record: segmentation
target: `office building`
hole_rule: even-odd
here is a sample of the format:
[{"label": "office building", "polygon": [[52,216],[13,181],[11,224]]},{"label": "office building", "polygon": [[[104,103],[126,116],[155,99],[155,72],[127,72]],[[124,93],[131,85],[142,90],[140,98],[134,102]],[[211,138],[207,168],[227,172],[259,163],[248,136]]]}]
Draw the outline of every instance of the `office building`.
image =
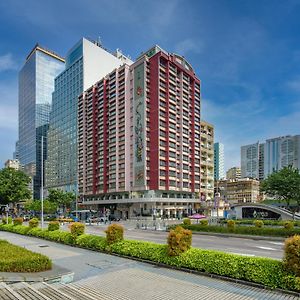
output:
[{"label": "office building", "polygon": [[259,156],[260,158],[259,152],[260,148],[259,146],[259,142],[256,142],[258,143],[242,146],[241,149],[241,177],[244,178],[254,178],[258,179],[259,177]]},{"label": "office building", "polygon": [[48,137],[48,156],[46,164],[46,188],[59,188],[68,191],[73,191],[77,192],[77,120],[78,96],[85,90],[102,77],[125,62],[129,63],[132,62],[119,51],[113,54],[108,51],[100,45],[100,43],[83,38],[71,48],[67,54],[66,61],[65,70],[55,78],[55,89],[53,93],[53,99],[52,110],[50,116],[50,127]]},{"label": "office building", "polygon": [[15,151],[13,153],[13,159],[15,159],[19,160],[19,142],[18,140],[15,144]]},{"label": "office building", "polygon": [[78,99],[78,138],[79,142],[78,153],[79,194],[83,204],[98,210],[102,210],[109,207],[116,216],[129,217],[142,214],[162,216],[179,216],[191,213],[199,201],[200,191],[200,83],[191,66],[183,57],[166,52],[159,47],[155,46],[140,56],[134,64],[130,65],[126,64],[105,76],[83,93]]},{"label": "office building", "polygon": [[278,171],[284,167],[291,166],[300,170],[300,135],[291,136],[290,135],[284,136],[270,139],[266,140],[264,150],[264,177],[266,178],[275,171]]},{"label": "office building", "polygon": [[236,180],[241,178],[241,169],[238,167],[233,167],[229,169],[226,173],[226,179],[228,180],[232,179],[230,180]]},{"label": "office building", "polygon": [[241,174],[242,178],[255,178],[262,180],[266,178],[275,171],[278,171],[284,167],[289,166],[300,169],[300,135],[293,136],[290,135],[268,139],[263,143],[258,143],[247,145],[241,147]]},{"label": "office building", "polygon": [[213,199],[214,193],[214,126],[205,121],[200,121],[201,130],[200,135],[201,139],[200,144],[201,142],[200,154],[201,178],[200,194],[201,201],[204,201]]},{"label": "office building", "polygon": [[224,159],[224,146],[222,143],[216,142],[218,143],[214,143],[214,180],[218,180],[223,179],[225,178]]},{"label": "office building", "polygon": [[[53,52],[37,44],[32,50],[27,57],[24,65],[19,73],[19,140],[16,147],[16,158],[18,156],[21,166],[31,165],[30,169],[34,169],[33,180],[34,198],[40,198],[41,176],[41,136],[47,136],[49,121],[49,116],[52,100],[52,93],[54,89],[54,78],[64,69],[64,59]],[[46,158],[46,153],[47,145],[44,141],[44,158]]]},{"label": "office building", "polygon": [[5,163],[5,168],[12,168],[16,170],[21,170],[22,168],[18,160],[16,159],[8,159]]}]

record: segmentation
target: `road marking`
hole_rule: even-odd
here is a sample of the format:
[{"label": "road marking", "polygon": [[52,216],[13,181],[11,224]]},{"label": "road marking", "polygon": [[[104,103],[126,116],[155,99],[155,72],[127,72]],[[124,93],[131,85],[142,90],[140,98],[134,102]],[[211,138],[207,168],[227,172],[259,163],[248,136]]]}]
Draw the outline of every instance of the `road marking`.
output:
[{"label": "road marking", "polygon": [[282,246],[280,245],[284,245],[284,243],[282,242],[269,242],[271,244],[278,245]]},{"label": "road marking", "polygon": [[278,249],[273,248],[269,247],[257,246],[255,247],[259,248],[263,250],[267,250],[278,251]]}]

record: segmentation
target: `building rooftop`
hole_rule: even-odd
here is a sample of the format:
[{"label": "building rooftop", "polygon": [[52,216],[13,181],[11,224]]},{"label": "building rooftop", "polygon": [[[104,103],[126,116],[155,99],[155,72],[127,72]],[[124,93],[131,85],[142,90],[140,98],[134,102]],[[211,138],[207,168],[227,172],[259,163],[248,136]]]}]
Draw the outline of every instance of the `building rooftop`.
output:
[{"label": "building rooftop", "polygon": [[28,61],[33,54],[34,53],[37,51],[40,51],[59,60],[63,62],[65,62],[65,59],[53,51],[48,49],[44,47],[43,47],[37,43],[31,51],[26,58],[26,61]]}]

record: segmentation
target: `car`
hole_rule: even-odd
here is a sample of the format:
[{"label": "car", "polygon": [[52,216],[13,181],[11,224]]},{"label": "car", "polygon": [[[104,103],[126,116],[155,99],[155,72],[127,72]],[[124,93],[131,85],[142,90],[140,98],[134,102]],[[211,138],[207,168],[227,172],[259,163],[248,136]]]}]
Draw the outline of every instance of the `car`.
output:
[{"label": "car", "polygon": [[29,215],[23,215],[23,221],[29,221],[32,217]]}]

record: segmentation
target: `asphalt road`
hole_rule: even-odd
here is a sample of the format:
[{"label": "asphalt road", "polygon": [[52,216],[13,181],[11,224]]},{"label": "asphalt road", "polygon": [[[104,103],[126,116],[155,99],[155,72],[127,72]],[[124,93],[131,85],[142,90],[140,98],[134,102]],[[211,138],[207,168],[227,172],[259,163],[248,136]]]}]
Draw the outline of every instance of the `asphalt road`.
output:
[{"label": "asphalt road", "polygon": [[[216,250],[243,255],[252,256],[258,256],[278,259],[282,259],[283,255],[283,242],[279,241],[265,240],[256,240],[249,238],[239,238],[223,236],[215,236],[194,234],[193,236],[192,243],[193,247],[199,248]],[[162,244],[166,243],[168,233],[164,231],[142,230],[138,230],[131,227],[127,228],[125,224],[125,238],[128,239],[148,241]],[[105,236],[104,230],[106,229],[107,225],[102,224],[100,225],[86,225],[86,233],[95,234]]]}]

